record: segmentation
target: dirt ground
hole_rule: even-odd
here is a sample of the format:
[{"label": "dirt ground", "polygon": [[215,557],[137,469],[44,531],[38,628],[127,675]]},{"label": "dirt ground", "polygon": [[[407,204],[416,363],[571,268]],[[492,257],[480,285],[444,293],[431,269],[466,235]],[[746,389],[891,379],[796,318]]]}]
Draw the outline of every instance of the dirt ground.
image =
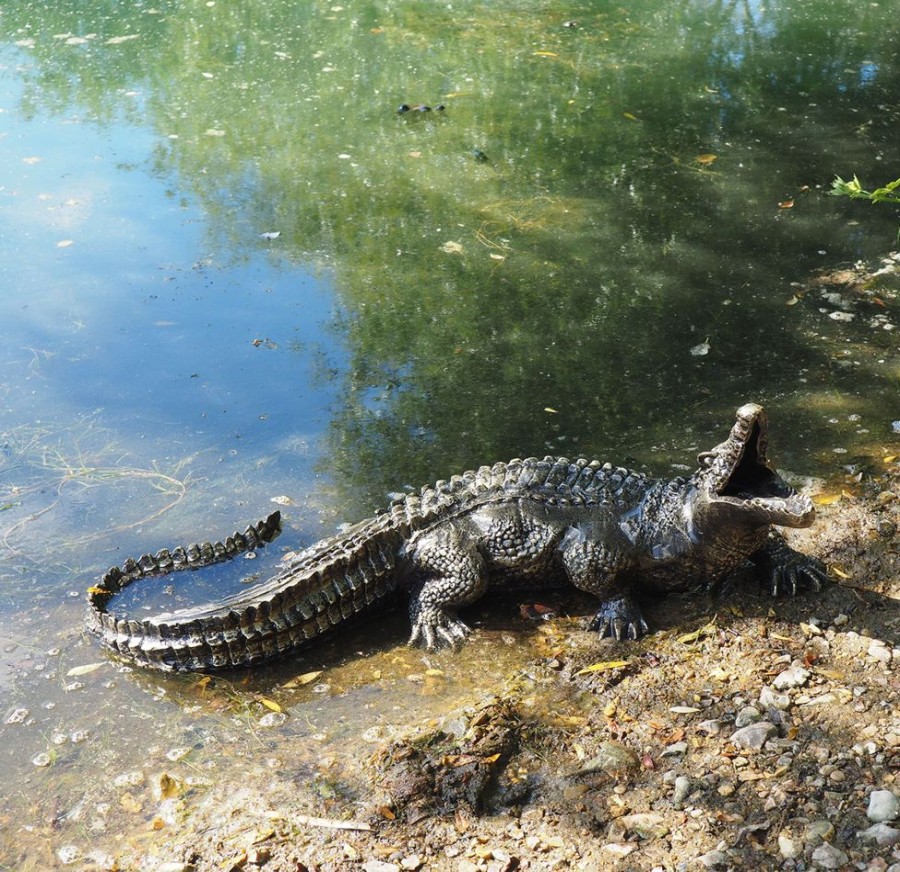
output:
[{"label": "dirt ground", "polygon": [[892,818],[900,795],[900,571],[900,461],[885,455],[879,471],[861,483],[848,473],[845,484],[819,496],[820,520],[811,530],[791,532],[790,543],[824,560],[835,583],[792,599],[771,599],[753,578],[738,579],[713,594],[673,596],[646,606],[653,633],[638,642],[599,641],[573,618],[535,616],[540,655],[484,698],[381,745],[355,783],[312,801],[295,779],[277,771],[263,784],[224,785],[210,791],[145,851],[117,858],[112,868],[176,872],[241,869],[270,872],[448,870],[453,872],[570,869],[658,870],[699,869],[900,869],[900,819]]}]

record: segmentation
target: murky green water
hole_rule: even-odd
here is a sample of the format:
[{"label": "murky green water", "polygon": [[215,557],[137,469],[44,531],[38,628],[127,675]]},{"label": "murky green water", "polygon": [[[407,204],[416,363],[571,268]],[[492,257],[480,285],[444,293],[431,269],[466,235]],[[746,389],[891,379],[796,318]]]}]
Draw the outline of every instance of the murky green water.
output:
[{"label": "murky green water", "polygon": [[[8,2],[0,7],[0,403],[0,692],[2,865],[48,869],[64,844],[115,851],[125,832],[146,830],[154,815],[150,785],[127,773],[191,767],[236,780],[286,756],[310,758],[367,730],[427,717],[482,691],[529,654],[478,643],[464,662],[442,659],[440,681],[420,655],[395,648],[405,637],[402,618],[295,664],[226,685],[160,681],[102,666],[79,677],[69,670],[104,660],[80,627],[83,592],[98,572],[132,552],[227,532],[269,511],[274,497],[288,497],[286,546],[310,540],[384,502],[386,495],[488,461],[530,454],[596,455],[662,472],[720,440],[737,405],[754,398],[771,408],[775,458],[797,475],[829,477],[850,463],[863,471],[896,445],[900,403],[897,283],[835,298],[793,284],[892,249],[900,220],[896,210],[826,197],[833,176],[858,174],[870,188],[899,176],[900,4],[893,2],[664,3],[434,3]],[[291,717],[258,727],[285,679],[324,667],[322,679],[279,698]],[[444,105],[444,111],[396,113],[402,103]]]}]

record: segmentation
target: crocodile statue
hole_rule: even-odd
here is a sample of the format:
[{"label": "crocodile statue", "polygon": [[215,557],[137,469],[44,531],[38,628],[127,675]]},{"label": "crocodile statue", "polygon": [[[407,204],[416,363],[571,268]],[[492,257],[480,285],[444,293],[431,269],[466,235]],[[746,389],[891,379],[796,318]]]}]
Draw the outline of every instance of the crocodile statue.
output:
[{"label": "crocodile statue", "polygon": [[144,666],[177,671],[205,671],[256,664],[287,652],[371,609],[400,588],[410,592],[411,643],[430,649],[461,643],[471,631],[457,616],[457,610],[476,601],[490,585],[551,583],[564,579],[599,598],[600,606],[589,626],[603,636],[634,640],[649,630],[634,595],[646,591],[666,592],[718,581],[749,560],[761,568],[774,596],[806,586],[818,590],[827,577],[823,564],[788,547],[772,526],[807,527],[815,520],[813,503],[786,483],[767,462],[767,414],[759,404],[742,405],[726,441],[699,455],[697,471],[687,477],[659,479],[594,461],[553,458],[516,460],[479,468],[394,500],[388,509],[302,551],[272,577],[217,602],[141,618],[110,612],[111,601],[125,586],[141,578],[212,564],[271,541],[280,531],[279,512],[222,542],[161,551],[110,569],[89,592],[88,625],[115,654]]}]

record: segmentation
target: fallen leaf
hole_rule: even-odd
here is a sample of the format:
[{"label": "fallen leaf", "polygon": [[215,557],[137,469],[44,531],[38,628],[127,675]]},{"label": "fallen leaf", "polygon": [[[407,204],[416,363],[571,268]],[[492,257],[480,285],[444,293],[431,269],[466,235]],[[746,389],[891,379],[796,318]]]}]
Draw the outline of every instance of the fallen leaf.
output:
[{"label": "fallen leaf", "polygon": [[799,296],[794,295],[786,301],[786,306],[792,306],[797,304],[800,300]]},{"label": "fallen leaf", "polygon": [[638,121],[639,119],[633,114],[629,112],[624,112],[623,115],[625,118],[634,121]]},{"label": "fallen leaf", "polygon": [[702,710],[698,708],[693,706],[672,706],[669,710],[674,713],[679,714],[689,714],[696,713]]},{"label": "fallen leaf", "polygon": [[110,593],[107,589],[97,586],[91,586],[86,591],[88,595],[102,595]]},{"label": "fallen leaf", "polygon": [[700,165],[706,166],[711,164],[715,162],[719,157],[715,154],[708,153],[699,155],[695,158],[695,162]]},{"label": "fallen leaf", "polygon": [[782,201],[778,203],[779,208],[784,209],[788,209],[793,208],[794,204],[794,200],[788,200]]},{"label": "fallen leaf", "polygon": [[455,254],[461,254],[464,250],[462,245],[460,243],[453,241],[447,241],[439,248],[446,253]]},{"label": "fallen leaf", "polygon": [[621,668],[629,665],[631,661],[623,660],[614,660],[595,663],[584,668],[575,673],[575,675],[580,675],[611,670]]},{"label": "fallen leaf", "polygon": [[711,347],[707,340],[689,349],[692,356],[704,356],[708,354]]},{"label": "fallen leaf", "polygon": [[22,162],[28,165],[33,165],[38,163],[44,160],[40,157],[34,156],[22,158]]},{"label": "fallen leaf", "polygon": [[305,685],[314,681],[322,674],[324,670],[320,670],[302,674],[286,682],[282,687],[289,689]]},{"label": "fallen leaf", "polygon": [[557,53],[550,51],[545,51],[534,51],[532,56],[547,57],[558,57]]},{"label": "fallen leaf", "polygon": [[841,493],[831,494],[826,494],[817,494],[812,497],[812,500],[815,504],[825,506],[833,504],[841,500]]},{"label": "fallen leaf", "polygon": [[56,248],[65,248],[70,246],[74,244],[74,241],[70,239],[62,240],[56,243]]},{"label": "fallen leaf", "polygon": [[716,631],[716,622],[713,620],[697,630],[678,637],[676,641],[681,644],[688,644],[697,641],[701,638],[711,635]]},{"label": "fallen leaf", "polygon": [[267,708],[274,712],[278,713],[282,713],[283,709],[281,705],[274,701],[270,699],[263,697],[259,697],[259,701]]},{"label": "fallen leaf", "polygon": [[550,414],[557,414],[558,412],[559,411],[554,408],[550,407],[544,407],[543,411]]},{"label": "fallen leaf", "polygon": [[852,576],[843,571],[839,568],[833,565],[830,567],[832,572],[840,578],[846,580],[851,578]]},{"label": "fallen leaf", "polygon": [[106,665],[106,661],[102,661],[71,668],[66,674],[67,677],[82,676],[93,672]]}]

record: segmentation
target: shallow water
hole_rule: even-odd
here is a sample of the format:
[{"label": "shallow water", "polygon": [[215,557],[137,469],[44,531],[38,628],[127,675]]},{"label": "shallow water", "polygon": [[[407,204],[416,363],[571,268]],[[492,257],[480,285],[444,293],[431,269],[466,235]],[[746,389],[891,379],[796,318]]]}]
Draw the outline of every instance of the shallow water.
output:
[{"label": "shallow water", "polygon": [[[292,664],[214,684],[120,672],[81,631],[83,592],[103,569],[132,553],[226,534],[282,504],[288,528],[270,558],[362,517],[394,492],[499,458],[545,453],[596,456],[664,474],[722,439],[739,404],[758,399],[771,410],[773,458],[801,480],[875,468],[896,445],[900,405],[896,286],[836,298],[797,288],[815,272],[881,256],[896,244],[897,209],[827,197],[832,177],[858,175],[870,189],[897,177],[898,5],[837,2],[576,4],[561,14],[553,4],[387,4],[205,3],[12,3],[0,9],[0,309],[6,340],[0,348],[0,710],[3,852],[0,864],[45,869],[62,845],[117,847],[115,834],[145,826],[152,813],[146,779],[132,785],[124,775],[190,766],[236,780],[312,737],[336,749],[367,729],[416,722],[484,692],[533,653],[519,621],[516,608],[461,660],[442,654],[437,663],[403,648],[405,618],[363,627]],[[270,694],[289,715],[259,729]],[[322,669],[321,680],[280,692],[285,680]],[[446,110],[397,114],[397,105],[425,101]]]}]

